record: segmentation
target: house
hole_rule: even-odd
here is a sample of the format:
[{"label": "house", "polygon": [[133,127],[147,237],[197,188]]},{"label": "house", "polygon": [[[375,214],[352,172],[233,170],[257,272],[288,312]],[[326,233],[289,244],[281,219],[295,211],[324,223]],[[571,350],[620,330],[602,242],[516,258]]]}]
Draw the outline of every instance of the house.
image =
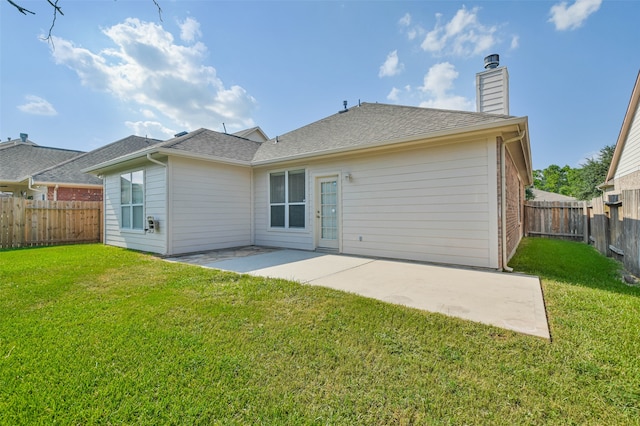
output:
[{"label": "house", "polygon": [[267,141],[256,141],[203,128],[84,170],[104,177],[105,244],[169,255],[248,245],[260,245],[490,268],[505,269],[523,234],[522,219],[525,186],[533,184],[527,117],[508,116],[506,69],[491,60],[487,70],[477,75],[484,102],[493,112],[466,112],[371,103],[359,104]]},{"label": "house", "polygon": [[0,144],[0,191],[14,195],[42,200],[65,201],[102,201],[102,180],[95,176],[80,171],[91,165],[121,156],[147,147],[161,141],[137,136],[131,136],[89,152],[85,152],[40,146],[28,140],[26,134],[21,134],[21,139],[9,141]]},{"label": "house", "polygon": [[605,195],[620,194],[622,190],[635,189],[640,189],[640,71],[637,77],[616,144],[613,156],[605,183],[599,187],[605,190]]},{"label": "house", "polygon": [[38,189],[48,200],[73,201],[103,201],[103,180],[96,176],[82,172],[81,170],[91,165],[119,157],[138,150],[146,148],[162,141],[159,140],[136,136],[130,136],[94,150],[81,154],[55,165],[37,172],[31,175],[31,183],[33,187]]},{"label": "house", "polygon": [[40,146],[28,140],[28,134],[21,133],[21,139],[11,140],[0,144],[0,192],[18,196],[43,200],[46,199],[46,193],[39,188],[34,187],[30,176],[37,172],[73,158],[80,155],[83,151],[70,150]]},{"label": "house", "polygon": [[568,196],[556,193],[546,191],[535,188],[531,188],[532,193],[534,197],[533,201],[558,202],[563,202],[578,201],[575,197]]}]

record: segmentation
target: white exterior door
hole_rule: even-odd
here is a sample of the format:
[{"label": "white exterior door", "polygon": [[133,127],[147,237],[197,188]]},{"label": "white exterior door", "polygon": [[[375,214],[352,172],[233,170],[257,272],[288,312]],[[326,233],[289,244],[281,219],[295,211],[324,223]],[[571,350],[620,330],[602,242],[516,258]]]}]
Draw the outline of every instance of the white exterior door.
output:
[{"label": "white exterior door", "polygon": [[317,248],[339,250],[339,222],[338,183],[339,181],[337,176],[316,178],[316,219],[315,223],[316,228]]}]

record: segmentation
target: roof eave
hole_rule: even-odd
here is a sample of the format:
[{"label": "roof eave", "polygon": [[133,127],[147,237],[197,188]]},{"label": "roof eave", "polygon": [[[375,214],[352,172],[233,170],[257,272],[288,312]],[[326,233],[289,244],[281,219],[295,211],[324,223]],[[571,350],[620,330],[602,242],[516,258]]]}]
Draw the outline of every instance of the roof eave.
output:
[{"label": "roof eave", "polygon": [[640,102],[640,72],[639,70],[628,106],[615,147],[611,163],[606,178],[606,182],[608,182],[614,178],[621,155],[624,148],[625,142],[631,127],[634,116],[634,114],[638,107],[638,103]]},{"label": "roof eave", "polygon": [[158,147],[150,147],[150,148],[130,154],[105,162],[80,170],[85,173],[90,173],[96,175],[114,168],[118,168],[128,162],[145,158],[149,154],[157,154],[169,156],[177,156],[186,158],[197,159],[216,162],[225,164],[245,166],[251,166],[249,161],[231,159],[175,149]]},{"label": "roof eave", "polygon": [[265,160],[253,161],[250,165],[257,166],[286,162],[315,157],[332,155],[388,146],[398,145],[411,142],[422,140],[444,138],[449,137],[454,135],[480,132],[507,127],[517,126],[528,122],[528,118],[525,116],[521,117],[514,117],[500,121],[450,129],[440,131],[414,135],[406,137],[388,140],[379,141],[362,145],[337,148],[304,153],[283,157]]}]

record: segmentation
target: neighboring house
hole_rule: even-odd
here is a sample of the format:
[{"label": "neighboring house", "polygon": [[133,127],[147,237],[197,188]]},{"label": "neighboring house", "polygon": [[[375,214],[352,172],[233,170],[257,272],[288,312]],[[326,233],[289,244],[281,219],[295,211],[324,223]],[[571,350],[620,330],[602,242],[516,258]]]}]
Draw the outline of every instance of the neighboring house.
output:
[{"label": "neighboring house", "polygon": [[254,141],[259,142],[265,142],[269,140],[269,137],[264,133],[260,127],[257,126],[252,128],[233,133],[233,135]]},{"label": "neighboring house", "polygon": [[536,188],[531,188],[534,198],[532,201],[560,202],[565,201],[577,201],[576,198],[556,193],[541,190]]},{"label": "neighboring house", "polygon": [[9,193],[14,196],[38,199],[46,199],[46,193],[39,188],[34,187],[31,178],[33,174],[82,154],[82,151],[70,150],[40,146],[28,140],[26,134],[21,134],[21,139],[5,142],[0,145],[0,192]]},{"label": "neighboring house", "polygon": [[605,184],[599,186],[605,191],[605,195],[620,194],[621,190],[634,189],[640,189],[640,73],[639,71],[617,141]]},{"label": "neighboring house", "polygon": [[[525,186],[533,184],[527,117],[510,117],[501,91],[506,91],[506,69],[493,66],[479,75],[479,85],[494,113],[454,111],[370,103],[366,102],[262,143],[240,137],[201,129],[131,154],[87,168],[87,172],[105,176],[105,244],[169,255],[248,245],[261,245],[501,269],[506,267],[523,234],[522,213]],[[484,90],[499,94],[493,102]]]},{"label": "neighboring house", "polygon": [[80,171],[89,166],[128,154],[151,146],[160,142],[159,140],[136,136],[130,136],[121,140],[82,154],[43,170],[39,171],[31,176],[32,186],[45,194],[47,200],[74,201],[103,201],[103,187],[102,178]]}]

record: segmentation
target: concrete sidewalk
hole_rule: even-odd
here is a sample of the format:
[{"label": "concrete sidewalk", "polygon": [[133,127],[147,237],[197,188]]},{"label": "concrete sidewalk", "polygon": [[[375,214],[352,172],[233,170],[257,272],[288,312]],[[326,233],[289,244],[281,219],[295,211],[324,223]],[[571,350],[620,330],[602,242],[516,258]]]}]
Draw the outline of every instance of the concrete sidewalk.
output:
[{"label": "concrete sidewalk", "polygon": [[200,264],[207,267],[247,274],[292,280],[353,293],[387,302],[440,313],[549,339],[550,335],[540,282],[537,277],[514,274],[449,267],[418,263],[386,260],[285,249],[269,249],[264,252],[258,251],[236,255],[222,255],[218,254],[177,257],[168,260]]}]

